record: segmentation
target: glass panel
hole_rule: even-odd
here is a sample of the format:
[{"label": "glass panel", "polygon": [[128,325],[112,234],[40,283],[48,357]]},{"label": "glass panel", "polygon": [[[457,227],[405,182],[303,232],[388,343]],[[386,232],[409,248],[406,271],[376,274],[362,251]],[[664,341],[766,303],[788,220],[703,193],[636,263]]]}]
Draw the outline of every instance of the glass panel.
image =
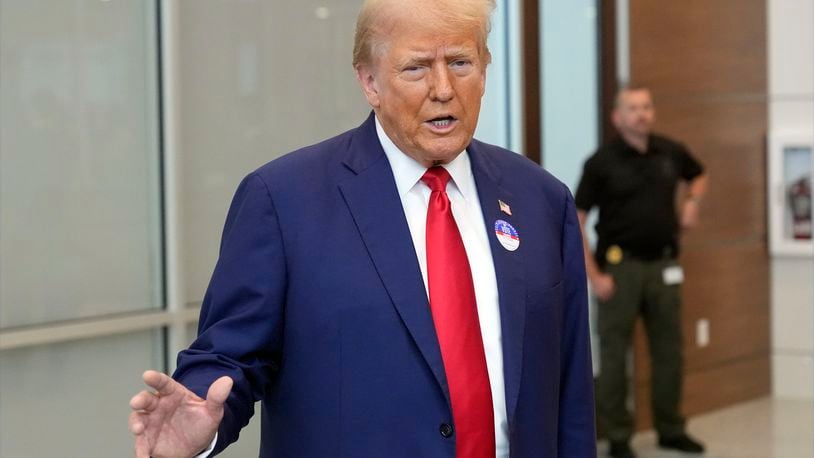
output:
[{"label": "glass panel", "polygon": [[156,37],[154,2],[104,2],[91,0],[0,1],[0,231],[0,328],[161,307],[161,244],[157,140]]},{"label": "glass panel", "polygon": [[317,3],[288,0],[270,2],[255,0],[232,2],[201,0],[180,3],[181,55],[182,167],[184,173],[182,194],[186,296],[192,305],[200,302],[216,259],[222,226],[231,197],[240,179],[253,169],[282,154],[337,134],[360,124],[370,110],[356,83],[351,65],[354,25],[361,1],[330,0]]},{"label": "glass panel", "polygon": [[517,146],[511,144],[511,115],[513,111],[510,84],[519,84],[519,78],[513,78],[509,71],[509,60],[515,56],[510,53],[511,33],[517,29],[509,26],[510,19],[509,0],[499,1],[491,19],[491,32],[488,39],[488,45],[493,59],[487,70],[487,88],[483,98],[475,137],[482,141],[507,148]]},{"label": "glass panel", "polygon": [[542,115],[543,161],[544,167],[566,183],[574,192],[581,172],[583,162],[598,147],[598,75],[597,0],[578,0],[566,2],[555,0],[543,0],[541,4],[540,22],[542,41]]},{"label": "glass panel", "polygon": [[161,332],[155,331],[3,351],[0,355],[0,457],[67,457],[106,458],[114,456],[132,456],[133,441],[127,429],[128,405],[129,398],[146,387],[141,382],[141,373],[149,367],[160,368],[162,364],[161,345]]}]

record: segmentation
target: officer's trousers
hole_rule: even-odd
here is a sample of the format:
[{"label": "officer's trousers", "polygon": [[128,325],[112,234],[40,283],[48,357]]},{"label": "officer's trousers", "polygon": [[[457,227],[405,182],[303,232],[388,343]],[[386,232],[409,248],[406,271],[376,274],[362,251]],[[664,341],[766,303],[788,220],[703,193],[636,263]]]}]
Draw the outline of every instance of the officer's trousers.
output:
[{"label": "officer's trousers", "polygon": [[606,301],[599,301],[597,314],[600,343],[600,373],[597,383],[597,412],[609,439],[615,441],[627,441],[633,433],[633,421],[626,404],[628,385],[626,361],[637,316],[643,317],[648,339],[652,373],[651,382],[651,398],[654,426],[661,437],[669,437],[683,434],[685,421],[679,411],[681,396],[683,367],[682,359],[681,312],[680,284],[666,284],[663,275],[664,269],[678,264],[672,257],[646,262],[626,256],[619,264],[606,266],[605,271],[613,276],[616,288],[615,295]]}]

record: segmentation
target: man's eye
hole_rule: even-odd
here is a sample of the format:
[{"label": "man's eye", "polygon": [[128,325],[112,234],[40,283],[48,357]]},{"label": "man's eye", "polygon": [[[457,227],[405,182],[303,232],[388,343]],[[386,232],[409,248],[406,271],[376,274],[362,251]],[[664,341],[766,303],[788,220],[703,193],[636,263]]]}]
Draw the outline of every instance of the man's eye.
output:
[{"label": "man's eye", "polygon": [[467,66],[471,64],[471,61],[467,60],[455,60],[457,61],[453,61],[452,66],[456,67],[460,67]]},{"label": "man's eye", "polygon": [[402,73],[404,73],[410,75],[417,75],[422,73],[426,68],[424,65],[410,65],[403,68],[402,69]]}]

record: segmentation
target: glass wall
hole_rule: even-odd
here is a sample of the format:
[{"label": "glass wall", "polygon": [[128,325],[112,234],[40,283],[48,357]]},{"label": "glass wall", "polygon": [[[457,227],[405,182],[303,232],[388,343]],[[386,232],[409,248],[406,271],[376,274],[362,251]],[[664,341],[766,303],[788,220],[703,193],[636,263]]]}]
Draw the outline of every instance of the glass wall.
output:
[{"label": "glass wall", "polygon": [[369,108],[355,80],[351,62],[355,18],[361,4],[360,0],[311,2],[283,1],[240,1],[201,0],[179,3],[180,96],[182,154],[179,162],[182,175],[180,199],[184,224],[182,251],[186,303],[190,306],[199,305],[217,256],[221,230],[232,194],[243,177],[259,166],[283,154],[330,137],[357,126],[366,118]]},{"label": "glass wall", "polygon": [[93,457],[132,456],[132,439],[127,429],[128,401],[141,387],[139,375],[148,367],[160,367],[162,338],[160,331],[130,333],[64,342],[59,344],[31,346],[2,350],[0,357],[0,456],[20,458],[64,457]]},{"label": "glass wall", "polygon": [[0,254],[0,456],[17,457],[69,456],[122,456],[131,448],[126,426],[127,400],[139,387],[139,375],[145,368],[163,366],[161,328],[52,343],[56,335],[104,334],[92,329],[96,320],[108,320],[163,308],[163,291],[159,132],[156,7],[152,2],[105,2],[89,0],[53,0],[47,1],[1,0],[0,9]]},{"label": "glass wall", "polygon": [[155,11],[150,2],[104,2],[85,0],[32,2],[4,0],[0,3],[0,139],[0,302],[0,327],[7,328],[162,307],[161,241],[158,175],[159,167]]}]

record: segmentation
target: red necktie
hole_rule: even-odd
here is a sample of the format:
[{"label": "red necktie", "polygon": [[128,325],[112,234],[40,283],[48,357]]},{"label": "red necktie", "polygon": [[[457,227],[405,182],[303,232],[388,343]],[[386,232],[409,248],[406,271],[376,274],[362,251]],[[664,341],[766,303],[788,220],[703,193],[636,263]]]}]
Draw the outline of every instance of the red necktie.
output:
[{"label": "red necktie", "polygon": [[495,458],[494,416],[491,392],[478,316],[471,272],[463,242],[452,213],[450,201],[445,190],[451,176],[443,167],[431,167],[421,179],[432,190],[429,202],[426,227],[427,271],[430,306],[439,343],[450,393],[456,443],[456,458]]}]

